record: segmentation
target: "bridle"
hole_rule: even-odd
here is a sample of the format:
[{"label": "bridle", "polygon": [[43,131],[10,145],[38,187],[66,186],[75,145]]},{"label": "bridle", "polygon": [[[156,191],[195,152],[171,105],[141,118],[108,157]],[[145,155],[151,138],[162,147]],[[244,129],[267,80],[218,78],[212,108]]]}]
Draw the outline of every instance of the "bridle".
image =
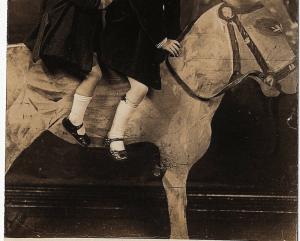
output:
[{"label": "bridle", "polygon": [[[233,72],[229,80],[229,83],[224,86],[221,90],[209,96],[197,95],[186,83],[180,76],[172,65],[169,58],[171,56],[167,56],[166,61],[166,65],[171,74],[176,81],[185,91],[188,95],[195,99],[202,101],[208,101],[214,98],[222,95],[228,91],[239,85],[246,80],[250,79],[255,80],[260,80],[268,84],[264,80],[268,77],[273,79],[271,86],[274,87],[281,92],[281,87],[277,82],[289,75],[296,67],[295,61],[276,72],[271,72],[265,60],[257,47],[238,18],[237,14],[249,13],[264,7],[263,5],[259,3],[247,9],[236,9],[227,3],[223,3],[218,10],[218,14],[221,19],[227,22],[227,28],[229,33],[231,45],[233,53]],[[239,45],[234,28],[234,24],[243,38],[249,49],[255,58],[262,71],[250,71],[245,74],[241,74],[241,61]],[[180,42],[190,31],[197,20],[196,19],[184,28],[177,40]],[[230,15],[225,14],[225,10],[229,11]]]}]

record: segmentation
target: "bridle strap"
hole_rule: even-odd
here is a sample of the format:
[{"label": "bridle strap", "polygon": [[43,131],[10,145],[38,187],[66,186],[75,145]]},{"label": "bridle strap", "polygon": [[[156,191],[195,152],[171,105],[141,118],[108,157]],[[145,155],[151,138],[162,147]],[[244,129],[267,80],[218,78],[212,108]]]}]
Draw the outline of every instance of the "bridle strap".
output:
[{"label": "bridle strap", "polygon": [[220,96],[230,90],[237,86],[250,77],[259,78],[261,73],[258,71],[251,71],[243,75],[232,75],[228,84],[224,86],[221,90],[209,96],[205,96],[196,94],[183,80],[176,71],[171,64],[168,57],[167,57],[166,61],[166,65],[169,71],[176,81],[189,96],[197,100],[204,101],[208,101],[219,96]]},{"label": "bridle strap", "polygon": [[[245,80],[251,76],[254,77],[260,77],[261,72],[257,71],[252,71],[242,75],[240,71],[241,71],[241,64],[239,47],[234,28],[232,22],[227,22],[227,26],[230,36],[231,43],[233,54],[233,72],[231,76],[228,84],[224,86],[221,90],[209,96],[205,96],[196,94],[186,83],[179,75],[174,68],[170,62],[168,55],[166,61],[166,65],[169,71],[172,75],[176,81],[185,91],[189,96],[195,99],[202,101],[208,101],[221,95],[240,84]],[[183,40],[185,36],[189,33],[192,28],[197,20],[196,19],[186,26],[177,39],[179,42]]]},{"label": "bridle strap", "polygon": [[[255,11],[264,7],[261,3],[254,6],[248,10],[234,9],[230,4],[225,3],[220,6],[218,13],[221,19],[227,21],[227,27],[229,23],[233,24],[234,23],[237,27],[244,41],[255,58],[263,73],[265,77],[269,75],[273,76],[273,77],[276,82],[284,78],[293,71],[295,70],[296,66],[296,61],[286,66],[282,69],[276,72],[272,72],[269,68],[267,63],[261,53],[252,39],[249,35],[244,27],[240,21],[237,15],[238,14],[251,13],[249,12]],[[234,29],[233,28],[234,34],[230,33],[233,31],[229,28],[228,28],[232,45],[234,50],[236,44],[235,43],[236,38]],[[232,16],[229,18],[224,16],[222,10],[226,7],[230,8],[232,12]]]},{"label": "bridle strap", "polygon": [[[268,75],[272,75],[276,81],[276,86],[280,92],[281,88],[277,82],[277,80],[284,78],[289,74],[295,69],[295,62],[287,66],[281,70],[275,73],[271,73],[267,64],[262,55],[255,44],[252,40],[243,26],[237,17],[237,13],[247,13],[258,10],[264,6],[261,4],[256,5],[252,8],[247,10],[235,9],[229,5],[225,3],[220,6],[218,11],[219,17],[227,22],[227,27],[229,32],[233,54],[233,72],[230,78],[229,83],[224,86],[221,90],[209,96],[205,96],[196,94],[186,83],[179,75],[170,62],[169,55],[166,58],[166,65],[169,71],[176,81],[184,90],[189,96],[195,99],[202,101],[208,101],[221,95],[241,84],[245,80],[249,79],[254,80],[258,78],[261,80],[265,79]],[[241,63],[239,47],[233,24],[237,24],[236,25],[238,29],[245,41],[248,47],[254,56],[257,61],[263,72],[258,71],[254,70],[242,75],[240,72],[241,68]],[[177,39],[180,43],[184,38],[190,31],[197,20],[196,19],[186,26]],[[225,7],[229,7],[233,13],[231,17],[227,17],[223,15],[222,10]]]}]

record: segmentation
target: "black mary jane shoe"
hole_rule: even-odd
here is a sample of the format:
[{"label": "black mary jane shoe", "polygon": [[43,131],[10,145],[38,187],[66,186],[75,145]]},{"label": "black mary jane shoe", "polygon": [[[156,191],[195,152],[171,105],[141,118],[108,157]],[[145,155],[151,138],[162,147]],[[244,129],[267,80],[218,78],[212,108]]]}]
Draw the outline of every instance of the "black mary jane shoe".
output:
[{"label": "black mary jane shoe", "polygon": [[111,138],[105,137],[104,142],[104,146],[109,149],[109,153],[113,160],[120,162],[128,160],[128,154],[126,150],[117,151],[110,148],[110,144],[113,142],[118,141],[124,141],[124,139],[122,138]]},{"label": "black mary jane shoe", "polygon": [[75,139],[78,143],[79,144],[84,147],[88,147],[90,145],[91,141],[88,135],[87,134],[81,135],[79,135],[77,131],[83,126],[83,122],[81,125],[77,126],[73,125],[69,119],[68,118],[64,118],[62,121],[62,124],[66,131],[70,133]]}]

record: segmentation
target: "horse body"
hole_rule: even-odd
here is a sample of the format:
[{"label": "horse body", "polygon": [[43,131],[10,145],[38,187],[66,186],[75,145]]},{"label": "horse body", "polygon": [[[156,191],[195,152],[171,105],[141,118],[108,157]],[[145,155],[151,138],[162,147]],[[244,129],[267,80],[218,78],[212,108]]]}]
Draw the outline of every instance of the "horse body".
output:
[{"label": "horse body", "polygon": [[[169,73],[164,63],[161,68],[162,78],[162,90],[154,92],[151,97],[145,100],[137,114],[132,119],[127,134],[130,138],[136,136],[138,140],[150,140],[159,147],[162,161],[167,168],[163,181],[168,200],[171,228],[171,238],[188,238],[185,214],[186,202],[186,182],[190,168],[207,152],[211,139],[211,121],[222,99],[222,96],[206,101],[199,101],[188,95]],[[210,95],[228,83],[233,72],[233,54],[228,31],[226,26],[227,22],[218,17],[219,4],[208,11],[199,18],[182,42],[183,49],[180,57],[172,60],[172,64],[178,73],[196,94]],[[254,70],[261,71],[260,67],[249,49],[235,26],[235,31],[239,46],[241,61],[241,74]],[[273,55],[270,59],[278,65],[284,65],[294,57],[286,42],[283,43],[287,45],[277,45],[279,53],[269,52]],[[296,75],[291,74],[282,81],[285,91],[295,92],[295,85],[290,83],[296,80]],[[272,96],[278,94],[277,90],[259,82],[264,94]],[[266,9],[262,9],[260,14],[265,14]]]},{"label": "horse body", "polygon": [[[204,155],[208,148],[211,140],[211,121],[222,99],[222,96],[206,101],[201,101],[192,97],[176,82],[164,63],[161,67],[162,85],[162,90],[151,92],[138,108],[135,114],[130,120],[126,134],[128,142],[151,141],[159,147],[162,161],[166,169],[163,182],[167,195],[171,227],[171,238],[188,238],[185,210],[187,204],[186,195],[186,183],[189,171],[193,165]],[[60,120],[69,111],[74,91],[78,83],[71,81],[71,77],[59,74],[54,76],[44,73],[40,63],[30,65],[24,71],[29,73],[22,89],[13,87],[18,89],[17,93],[9,91],[9,102],[7,118],[8,139],[8,157],[12,159],[25,148],[43,131],[48,129],[61,138],[71,142],[73,141],[61,128]],[[219,4],[202,15],[182,41],[182,52],[180,57],[172,58],[171,62],[178,73],[194,93],[201,95],[211,95],[228,83],[233,72],[233,52],[227,27],[227,22],[218,17]],[[101,81],[88,111],[85,121],[88,133],[94,138],[94,146],[101,146],[101,140],[106,134],[110,126],[116,106],[120,98],[128,89],[128,83],[119,83],[111,85]],[[241,60],[241,72],[245,73],[253,70],[261,71],[260,67],[235,26],[236,35],[239,45]],[[290,93],[294,92],[296,75],[291,74],[281,81],[282,86],[293,86],[282,88],[289,90]],[[292,55],[287,45],[278,44],[277,49],[284,49],[271,56],[276,59],[281,60],[280,53]],[[277,94],[277,90],[259,82],[264,94],[271,95]],[[30,57],[27,49],[28,54],[20,60],[21,65],[25,66]],[[13,61],[9,62],[13,67]],[[14,95],[19,97],[10,98]],[[10,154],[13,150],[14,154]]]},{"label": "horse body", "polygon": [[[199,101],[189,96],[173,78],[164,63],[161,68],[162,82],[162,90],[151,93],[150,97],[146,98],[135,115],[130,122],[127,134],[130,137],[135,136],[153,141],[161,148],[161,153],[162,159],[172,166],[178,164],[189,164],[202,156],[197,149],[201,146],[200,143],[207,143],[202,140],[202,136],[210,136],[209,124],[221,100],[220,97],[207,102]],[[203,25],[203,20],[211,19],[211,15],[215,16],[216,7],[200,17],[191,31],[182,42],[183,47],[181,57],[172,60],[172,63],[178,72],[187,83],[197,92],[208,94],[228,83],[231,74],[232,66],[232,52],[228,41],[223,40],[228,37],[225,29],[213,20],[206,21]],[[191,152],[191,146],[198,146],[195,150]],[[215,51],[219,49],[225,49],[222,51]],[[194,142],[200,139],[199,143]]]}]

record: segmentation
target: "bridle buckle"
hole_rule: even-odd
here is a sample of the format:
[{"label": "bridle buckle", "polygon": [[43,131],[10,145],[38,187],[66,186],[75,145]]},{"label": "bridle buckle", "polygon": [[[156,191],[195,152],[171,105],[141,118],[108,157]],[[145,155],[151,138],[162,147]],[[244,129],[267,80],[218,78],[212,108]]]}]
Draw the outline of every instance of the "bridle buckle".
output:
[{"label": "bridle buckle", "polygon": [[228,21],[228,22],[233,20],[237,15],[235,9],[231,6],[227,4],[223,4],[219,9],[219,13],[218,13],[220,18],[226,21]]}]

